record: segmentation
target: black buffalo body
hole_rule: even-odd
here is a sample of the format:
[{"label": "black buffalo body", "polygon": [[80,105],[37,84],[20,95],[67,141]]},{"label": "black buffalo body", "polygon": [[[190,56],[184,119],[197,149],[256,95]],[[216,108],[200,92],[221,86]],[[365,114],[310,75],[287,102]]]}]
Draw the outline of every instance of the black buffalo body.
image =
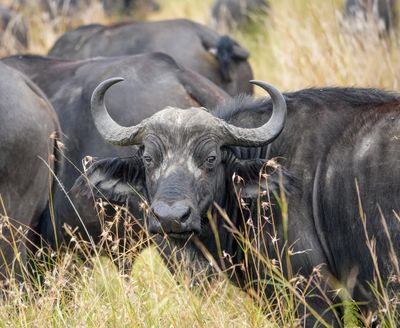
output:
[{"label": "black buffalo body", "polygon": [[[384,216],[395,253],[400,250],[400,225],[394,213],[399,211],[398,199],[400,171],[396,165],[400,155],[400,145],[398,141],[400,114],[400,96],[379,90],[343,88],[309,89],[283,95],[287,104],[287,119],[285,127],[279,136],[279,129],[263,131],[266,141],[256,141],[255,133],[246,135],[252,140],[225,135],[242,132],[220,122],[228,122],[237,126],[253,128],[280,115],[271,115],[272,107],[271,101],[240,98],[211,111],[213,115],[200,114],[200,109],[192,109],[191,118],[183,119],[187,112],[169,108],[134,127],[121,128],[100,110],[104,91],[120,79],[103,82],[93,96],[92,109],[98,128],[109,142],[122,145],[141,144],[141,152],[132,157],[131,171],[136,165],[136,171],[129,185],[144,191],[152,209],[148,222],[148,230],[154,234],[163,248],[166,240],[170,246],[183,249],[191,254],[191,258],[203,258],[196,240],[201,242],[221,265],[233,265],[234,276],[240,285],[257,287],[252,278],[267,279],[265,272],[257,273],[259,267],[243,253],[243,248],[226,228],[226,223],[213,208],[215,203],[224,209],[238,231],[244,232],[249,224],[267,241],[264,250],[270,258],[276,258],[272,236],[282,249],[285,243],[283,223],[279,206],[272,200],[276,234],[271,224],[256,215],[254,201],[258,193],[259,173],[268,158],[279,158],[283,169],[282,175],[272,170],[268,179],[270,191],[280,192],[282,185],[288,194],[288,226],[287,235],[292,254],[290,259],[293,272],[309,277],[317,266],[322,270],[326,292],[333,302],[337,301],[328,291],[336,280],[349,288],[350,295],[356,300],[365,302],[366,309],[373,309],[372,295],[368,285],[376,274],[359,211],[360,203],[365,213],[368,238],[375,240],[379,270],[386,283],[395,268],[390,260],[390,244],[381,221]],[[335,323],[335,317],[316,291],[313,296],[309,296],[308,303],[329,323]],[[234,190],[240,190],[232,181],[233,173],[243,177],[246,183],[240,193],[252,210],[243,219]],[[214,213],[219,238],[217,242],[207,216],[209,209]],[[307,327],[313,326],[316,320],[311,316],[304,320]],[[118,159],[103,160],[107,167],[118,164]],[[99,165],[89,172],[98,176],[103,168]],[[110,174],[109,179],[118,179],[116,175]],[[194,119],[202,115],[208,116],[201,119]]]},{"label": "black buffalo body", "polygon": [[344,16],[350,26],[356,29],[363,28],[364,23],[372,23],[376,24],[380,32],[384,32],[387,33],[397,26],[397,10],[398,0],[347,0],[345,6],[345,11]]},{"label": "black buffalo body", "polygon": [[24,16],[18,13],[10,8],[0,5],[0,45],[5,48],[12,47],[12,50],[23,51],[28,47],[28,25]]},{"label": "black buffalo body", "polygon": [[[49,206],[49,197],[52,186],[52,174],[60,174],[59,169],[62,165],[56,139],[60,136],[60,129],[55,111],[39,88],[23,74],[5,65],[0,62],[0,119],[1,123],[0,134],[0,207],[1,236],[0,245],[0,273],[1,279],[7,277],[13,266],[15,275],[20,278],[21,270],[27,263],[29,250],[35,251],[33,246],[38,244],[38,234],[42,218],[48,216]],[[20,255],[19,262],[16,256],[19,251]]]},{"label": "black buffalo body", "polygon": [[211,14],[215,25],[218,30],[222,30],[235,28],[240,26],[247,22],[251,17],[251,15],[263,13],[264,15],[268,11],[269,5],[268,0],[215,0],[213,5]]},{"label": "black buffalo body", "polygon": [[48,54],[51,56],[68,59],[81,59],[99,56],[108,57],[112,56],[129,55],[148,52],[159,51],[167,54],[174,58],[179,64],[206,77],[232,95],[240,93],[252,93],[252,87],[247,83],[252,77],[251,68],[247,60],[249,55],[248,51],[226,36],[222,37],[206,26],[184,19],[153,22],[142,22],[126,23],[108,26],[98,25],[83,26],[68,32],[59,38]]},{"label": "black buffalo body", "polygon": [[77,14],[83,10],[87,9],[90,5],[92,1],[90,0],[37,0],[33,3],[27,0],[14,0],[19,6],[34,5],[42,12],[40,13],[46,13],[49,17],[53,19],[59,16],[72,16]]},{"label": "black buffalo body", "polygon": [[105,12],[109,15],[116,14],[131,15],[131,14],[135,15],[135,13],[140,12],[154,11],[158,11],[160,8],[158,1],[154,0],[102,0],[102,4]]},{"label": "black buffalo body", "polygon": [[[42,89],[52,103],[58,115],[65,138],[65,165],[63,177],[61,178],[64,190],[59,189],[54,198],[54,203],[58,232],[63,232],[62,225],[67,224],[73,228],[79,227],[78,231],[85,239],[89,238],[79,219],[75,214],[65,193],[69,191],[77,178],[81,175],[82,158],[86,156],[97,158],[117,156],[128,157],[137,151],[136,147],[124,148],[113,146],[105,142],[95,128],[90,110],[90,96],[99,82],[108,77],[118,75],[126,77],[126,83],[119,85],[110,92],[107,102],[111,113],[118,122],[129,125],[136,124],[168,105],[187,107],[196,106],[214,107],[218,103],[229,97],[224,91],[200,75],[184,69],[177,65],[173,59],[165,54],[154,53],[132,56],[72,61],[36,56],[16,56],[5,58],[3,62],[20,70],[33,79]],[[83,182],[80,187],[85,187],[85,191],[69,195],[72,199],[86,226],[86,229],[96,243],[101,233],[101,226],[91,198],[92,190]],[[131,209],[134,216],[141,217],[138,205],[140,198],[133,196]],[[108,193],[108,199],[123,205],[127,199],[118,194],[115,199],[113,193]],[[43,232],[50,240],[54,239],[52,226],[48,223]],[[113,167],[111,172],[121,173],[121,169]],[[65,235],[57,237],[65,239],[69,236]],[[118,189],[117,180],[113,188]],[[123,165],[119,168],[130,168]],[[133,110],[132,103],[137,106]]]}]

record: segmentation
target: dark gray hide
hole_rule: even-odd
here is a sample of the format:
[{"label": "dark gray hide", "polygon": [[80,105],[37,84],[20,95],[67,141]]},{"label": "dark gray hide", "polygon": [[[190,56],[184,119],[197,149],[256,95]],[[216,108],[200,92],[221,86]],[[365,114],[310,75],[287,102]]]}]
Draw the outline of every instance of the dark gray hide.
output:
[{"label": "dark gray hide", "polygon": [[0,5],[0,46],[2,47],[11,48],[15,51],[24,51],[28,46],[28,28],[27,23],[25,17],[13,10],[2,5]]},{"label": "dark gray hide", "polygon": [[48,55],[68,59],[81,59],[99,56],[109,57],[113,56],[128,55],[156,51],[160,51],[169,55],[186,68],[201,74],[218,85],[231,95],[242,93],[252,93],[252,88],[248,81],[253,77],[251,68],[247,60],[249,55],[247,51],[230,38],[224,37],[221,42],[221,36],[206,26],[184,19],[153,22],[142,22],[126,23],[108,26],[94,25],[84,26],[66,33],[57,40]]},{"label": "dark gray hide", "polygon": [[379,32],[387,33],[388,32],[397,26],[397,12],[398,0],[347,0],[345,6],[344,13],[344,17],[349,27],[358,30],[365,28],[365,24],[376,24]]},{"label": "dark gray hide", "polygon": [[160,8],[158,1],[154,0],[102,0],[103,8],[107,15],[117,14],[121,15],[134,15],[138,12],[141,13],[158,11]]},{"label": "dark gray hide", "polygon": [[[109,92],[107,102],[111,115],[120,123],[126,125],[136,124],[170,104],[185,107],[197,106],[214,107],[220,102],[229,97],[225,92],[200,75],[184,69],[177,65],[173,59],[165,54],[155,53],[132,56],[94,59],[78,61],[69,61],[36,56],[16,56],[3,59],[3,62],[24,72],[34,80],[46,94],[56,109],[65,137],[65,155],[67,159],[62,182],[68,192],[80,174],[81,162],[83,157],[88,155],[96,158],[111,157],[129,157],[138,151],[135,147],[123,148],[113,146],[105,142],[95,128],[90,111],[90,97],[95,87],[106,78],[117,75],[125,77],[126,83],[118,85]],[[90,233],[96,242],[102,230],[93,203],[92,188],[85,186],[85,192],[70,193]],[[79,233],[85,238],[88,237],[61,190],[55,197],[55,204],[57,215],[58,232],[63,232],[61,228],[65,222],[72,227],[79,227]],[[140,199],[134,194],[130,200],[110,192],[107,199],[112,202],[123,204],[130,202],[135,205],[130,209],[135,217],[141,218],[138,206]],[[119,173],[122,171],[113,167],[110,174]],[[78,183],[81,187],[86,184],[83,177]],[[119,189],[117,180],[113,187]],[[132,103],[137,107],[132,111]],[[94,197],[99,196],[94,190]],[[52,231],[48,228],[50,236]]]},{"label": "dark gray hide", "polygon": [[[41,219],[48,211],[48,203],[52,179],[50,169],[57,173],[60,162],[54,159],[60,155],[56,151],[56,138],[60,131],[57,118],[53,108],[38,87],[18,71],[0,63],[0,120],[1,124],[0,133],[0,214],[1,228],[0,249],[2,253],[0,259],[0,275],[2,280],[7,274],[6,265],[14,266],[14,273],[20,278],[21,268],[27,264],[28,249],[34,250],[32,243],[36,244],[38,237],[36,233],[38,231]],[[12,234],[14,234],[15,243],[21,255],[21,262],[15,262]],[[8,219],[13,228],[7,225]],[[22,230],[16,231],[20,226]]]},{"label": "dark gray hide", "polygon": [[211,12],[214,26],[219,31],[223,30],[227,30],[238,27],[246,23],[251,17],[251,15],[260,14],[266,14],[269,8],[269,4],[267,0],[215,0]]},{"label": "dark gray hide", "polygon": [[[59,16],[72,16],[80,11],[85,9],[91,4],[92,0],[35,0],[36,4],[42,12],[47,13],[49,17],[53,19]],[[31,0],[14,0],[20,6],[25,6],[31,4]]]},{"label": "dark gray hide", "polygon": [[[212,126],[201,120],[187,129],[188,120],[179,120],[177,114],[168,109],[152,135],[149,120],[120,132],[120,145],[142,140],[143,146],[142,162],[145,168],[142,172],[142,181],[137,179],[131,183],[144,187],[154,215],[149,218],[148,228],[154,233],[164,232],[170,245],[181,248],[193,258],[202,258],[202,252],[197,248],[196,239],[202,243],[222,267],[234,265],[229,275],[240,285],[257,289],[257,279],[268,279],[264,270],[257,276],[258,265],[245,257],[241,246],[224,226],[224,221],[214,209],[222,254],[218,250],[207,216],[207,211],[215,202],[225,210],[237,229],[243,233],[250,223],[266,242],[259,251],[264,254],[267,250],[269,258],[276,258],[271,238],[274,234],[271,224],[257,216],[254,199],[257,195],[259,172],[267,158],[280,158],[284,169],[283,184],[288,192],[288,241],[292,248],[291,265],[294,272],[309,277],[319,265],[323,274],[322,287],[334,303],[341,301],[329,293],[334,287],[330,278],[334,277],[344,285],[355,300],[367,302],[361,308],[373,310],[372,295],[368,286],[375,274],[359,214],[355,180],[359,183],[361,200],[367,219],[368,238],[375,239],[379,269],[386,283],[393,268],[389,255],[389,247],[378,209],[379,205],[386,220],[396,255],[400,248],[400,225],[392,211],[398,212],[400,205],[398,200],[400,172],[396,163],[400,160],[400,143],[396,141],[400,132],[400,96],[375,89],[325,88],[305,90],[285,94],[288,111],[287,122],[283,131],[270,146],[248,147],[221,146],[211,139],[218,140],[219,133],[213,132],[206,137],[200,136]],[[254,127],[270,118],[272,106],[270,101],[255,101],[248,98],[240,98],[211,111],[214,115],[238,126]],[[338,325],[335,317],[316,290],[306,300],[328,323]],[[242,196],[249,205],[251,215],[245,210],[243,218],[233,191],[232,173],[242,176],[247,183],[242,190]],[[278,205],[273,205],[279,248],[284,248],[282,219]],[[279,191],[277,174],[272,174],[269,179],[270,190]],[[310,316],[302,322],[308,327],[314,327],[315,318]],[[157,234],[161,247],[165,241],[161,234]],[[118,130],[113,122],[107,128]],[[165,257],[172,251],[166,245]],[[176,123],[173,129],[169,126],[171,119]],[[117,144],[111,133],[107,138]],[[100,129],[108,129],[100,124]]]}]

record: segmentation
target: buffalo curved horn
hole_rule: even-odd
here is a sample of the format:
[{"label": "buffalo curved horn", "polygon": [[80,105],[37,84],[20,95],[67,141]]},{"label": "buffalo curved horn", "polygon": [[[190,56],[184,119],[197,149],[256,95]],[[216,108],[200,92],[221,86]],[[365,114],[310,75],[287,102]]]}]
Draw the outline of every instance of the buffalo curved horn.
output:
[{"label": "buffalo curved horn", "polygon": [[93,92],[91,99],[91,110],[93,119],[96,127],[99,132],[106,141],[112,144],[120,146],[124,146],[140,144],[142,140],[142,136],[145,124],[145,121],[137,125],[130,127],[125,127],[120,125],[112,119],[107,110],[104,100],[105,94],[111,86],[124,80],[124,78],[118,77],[105,80],[98,85]]},{"label": "buffalo curved horn", "polygon": [[271,117],[265,124],[257,128],[241,128],[230,124],[226,122],[222,122],[222,128],[225,130],[226,138],[224,143],[228,145],[237,146],[259,147],[267,144],[273,141],[282,131],[286,120],[287,110],[286,102],[281,92],[274,87],[262,81],[252,80],[249,82],[260,87],[267,91],[272,100],[273,110]]}]

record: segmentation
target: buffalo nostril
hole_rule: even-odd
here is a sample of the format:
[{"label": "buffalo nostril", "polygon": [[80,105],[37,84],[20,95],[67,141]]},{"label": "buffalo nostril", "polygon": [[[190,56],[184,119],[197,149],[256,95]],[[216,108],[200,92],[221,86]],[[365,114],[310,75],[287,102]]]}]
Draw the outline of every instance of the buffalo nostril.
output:
[{"label": "buffalo nostril", "polygon": [[180,221],[183,223],[187,221],[187,220],[190,216],[190,214],[191,212],[189,207],[187,207],[185,212],[183,212],[183,214],[181,216]]},{"label": "buffalo nostril", "polygon": [[154,203],[153,206],[153,212],[159,221],[162,227],[167,229],[167,231],[171,230],[175,231],[182,229],[182,224],[186,222],[189,218],[191,214],[191,210],[189,206],[188,206],[182,202],[176,202],[171,205],[161,201]]}]

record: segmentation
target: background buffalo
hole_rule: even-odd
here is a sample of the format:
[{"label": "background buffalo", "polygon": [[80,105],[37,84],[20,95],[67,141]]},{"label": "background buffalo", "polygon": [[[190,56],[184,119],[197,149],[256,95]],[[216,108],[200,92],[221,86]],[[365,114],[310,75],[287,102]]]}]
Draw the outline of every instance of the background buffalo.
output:
[{"label": "background buffalo", "polygon": [[0,118],[2,125],[0,132],[0,215],[1,229],[0,248],[1,252],[0,269],[0,276],[3,284],[14,275],[19,280],[30,275],[26,270],[30,251],[35,252],[40,248],[40,226],[44,217],[48,216],[51,190],[54,186],[53,179],[53,174],[59,174],[62,161],[57,141],[61,134],[56,113],[45,96],[36,85],[20,72],[0,63]]},{"label": "background buffalo", "polygon": [[206,77],[232,95],[240,93],[252,93],[252,89],[247,82],[253,77],[248,60],[249,52],[228,36],[222,37],[206,26],[184,19],[153,22],[142,22],[126,23],[108,26],[97,25],[83,26],[75,30],[68,32],[58,39],[53,47],[49,52],[50,56],[68,59],[81,59],[99,56],[113,56],[128,55],[156,51],[163,52],[172,57],[177,63]]},{"label": "background buffalo", "polygon": [[369,25],[375,26],[380,33],[388,33],[395,30],[398,22],[398,16],[397,12],[398,0],[347,0],[345,4],[344,17],[350,29],[359,30],[365,29]]},{"label": "background buffalo", "polygon": [[14,51],[25,51],[28,47],[28,28],[26,19],[23,15],[8,7],[4,6],[0,4],[0,47]]},{"label": "background buffalo", "polygon": [[108,15],[117,14],[124,15],[128,16],[136,12],[157,11],[161,8],[159,4],[156,0],[102,0],[102,4],[105,11]]},{"label": "background buffalo", "polygon": [[215,0],[213,4],[211,12],[214,26],[218,30],[228,30],[242,26],[250,20],[252,16],[257,15],[266,15],[269,7],[269,4],[267,0]]}]

